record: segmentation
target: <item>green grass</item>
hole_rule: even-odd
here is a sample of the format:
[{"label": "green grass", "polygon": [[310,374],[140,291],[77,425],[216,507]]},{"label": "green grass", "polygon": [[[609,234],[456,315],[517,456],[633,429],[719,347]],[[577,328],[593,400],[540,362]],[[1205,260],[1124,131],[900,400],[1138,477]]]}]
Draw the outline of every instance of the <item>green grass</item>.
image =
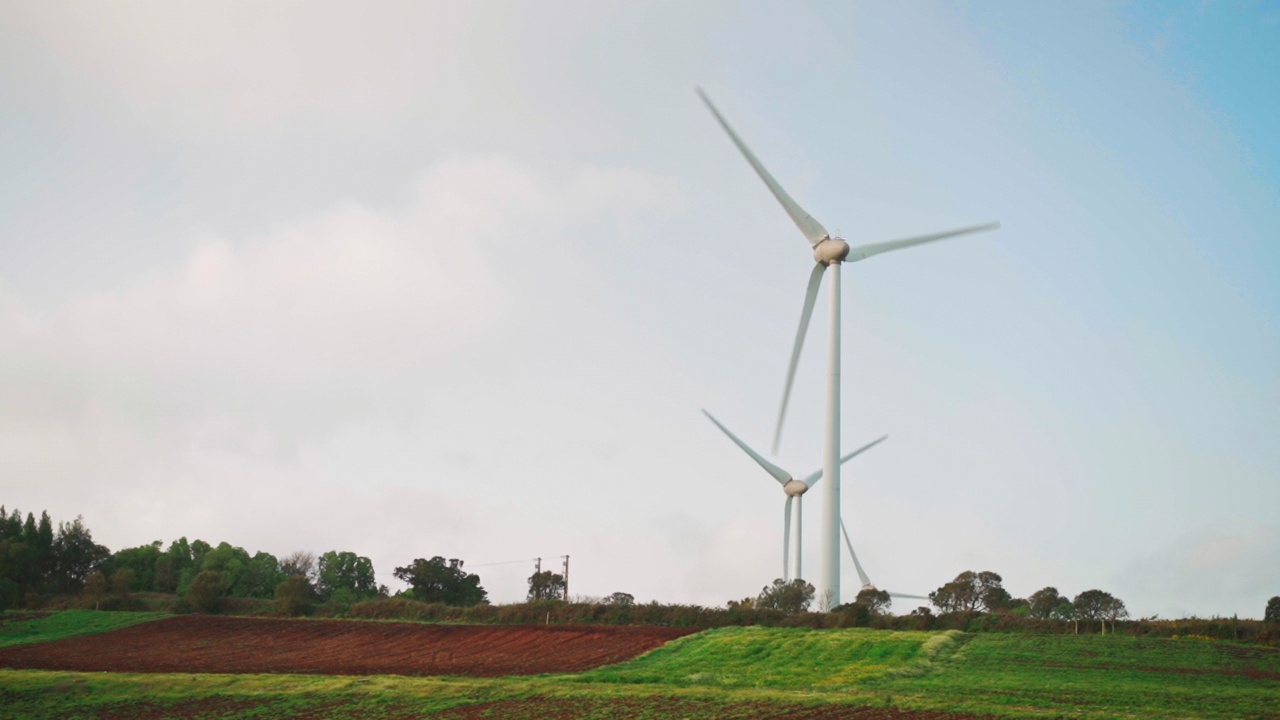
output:
[{"label": "green grass", "polygon": [[1193,640],[1149,639],[1124,636],[1034,636],[990,633],[970,636],[959,651],[936,671],[909,677],[891,677],[867,684],[867,689],[882,688],[886,693],[911,698],[917,706],[1006,714],[1032,710],[1052,710],[1084,717],[1217,718],[1280,718],[1280,651],[1270,648]]},{"label": "green grass", "polygon": [[162,613],[130,612],[109,612],[85,610],[70,610],[29,619],[29,613],[0,613],[0,648],[30,643],[43,642],[81,635],[111,631],[132,625],[172,616]]},{"label": "green grass", "polygon": [[712,630],[681,638],[630,662],[584,673],[575,678],[584,682],[638,683],[689,686],[834,689],[854,686],[892,670],[907,670],[933,654],[960,633],[891,632],[862,629],[823,630],[796,628],[735,627]]},{"label": "green grass", "polygon": [[[426,714],[490,698],[484,688],[435,678],[413,678],[390,676],[358,677],[288,675],[239,675],[117,674],[0,670],[0,718],[94,718],[103,716],[126,717],[148,711],[161,715],[202,716],[225,718],[287,718],[305,714],[330,718],[368,718]],[[508,691],[494,697],[512,696]]]},{"label": "green grass", "polygon": [[[685,637],[631,661],[581,674],[501,678],[342,677],[287,675],[146,675],[0,670],[0,718],[70,718],[160,716],[272,719],[289,717],[364,718],[432,717],[460,706],[500,702],[484,708],[485,717],[628,717],[744,718],[791,713],[815,705],[852,710],[857,706],[892,706],[900,710],[936,710],[1025,718],[1280,720],[1280,649],[1187,639],[1153,639],[1124,636],[1046,636],[993,633],[973,634],[746,627],[718,629]],[[116,627],[151,618],[143,614],[81,613],[39,620],[43,639],[108,629],[105,618],[119,618]],[[10,635],[1,623],[0,639]]]}]

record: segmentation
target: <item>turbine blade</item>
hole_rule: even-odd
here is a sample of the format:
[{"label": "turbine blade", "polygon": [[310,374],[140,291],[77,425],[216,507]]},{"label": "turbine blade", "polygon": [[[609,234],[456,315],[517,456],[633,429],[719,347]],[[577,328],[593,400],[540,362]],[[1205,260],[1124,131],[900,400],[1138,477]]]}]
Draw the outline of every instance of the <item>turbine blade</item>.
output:
[{"label": "turbine blade", "polygon": [[897,240],[861,245],[850,249],[846,262],[854,262],[865,259],[874,255],[972,233],[998,229],[1000,223],[991,223],[943,232]]},{"label": "turbine blade", "polygon": [[784,470],[770,462],[756,452],[738,438],[705,409],[701,411],[725,434],[757,463],[774,477],[782,486],[792,479],[791,475]]},{"label": "turbine blade", "polygon": [[858,561],[848,534],[841,517],[840,524],[841,530],[847,547],[852,558],[856,571],[863,586],[871,585],[869,578]]},{"label": "turbine blade", "polygon": [[889,595],[894,598],[910,599],[921,600],[929,600],[929,597],[923,596],[892,592],[888,592]]},{"label": "turbine blade", "polygon": [[[889,437],[885,435],[851,452],[840,459],[840,464],[842,465],[849,460],[885,440]],[[807,486],[812,487],[822,478],[824,470],[820,469],[803,478],[803,481]]]},{"label": "turbine blade", "polygon": [[793,347],[784,388],[784,392],[772,447],[773,455],[778,453],[783,424],[802,348],[816,300],[817,295],[826,266],[821,263],[816,263],[809,279],[799,325]]},{"label": "turbine blade", "polygon": [[790,544],[791,534],[792,506],[793,496],[788,495],[785,504],[784,512],[785,516],[784,523],[783,564],[784,568],[783,579],[790,582]]},{"label": "turbine blade", "polygon": [[797,204],[776,181],[738,136],[701,88],[697,88],[697,93],[740,151],[809,242],[813,246],[830,236],[824,227]]}]

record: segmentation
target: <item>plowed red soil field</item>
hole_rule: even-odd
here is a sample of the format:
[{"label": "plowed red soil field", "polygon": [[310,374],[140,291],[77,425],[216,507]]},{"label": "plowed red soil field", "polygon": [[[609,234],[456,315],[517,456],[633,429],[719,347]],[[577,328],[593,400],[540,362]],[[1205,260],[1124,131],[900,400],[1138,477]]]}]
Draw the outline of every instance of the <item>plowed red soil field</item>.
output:
[{"label": "plowed red soil field", "polygon": [[381,674],[498,676],[581,671],[625,660],[697,630],[688,628],[609,626],[479,626],[315,620],[292,620],[200,616],[184,616],[141,624],[110,632],[0,649],[0,667],[60,670],[124,672]]}]

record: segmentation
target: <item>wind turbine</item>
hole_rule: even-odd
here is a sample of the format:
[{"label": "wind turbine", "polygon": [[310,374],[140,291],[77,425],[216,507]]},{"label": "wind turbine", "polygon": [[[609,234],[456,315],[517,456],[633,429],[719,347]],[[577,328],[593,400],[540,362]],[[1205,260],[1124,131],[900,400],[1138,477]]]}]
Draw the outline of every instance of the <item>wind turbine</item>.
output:
[{"label": "wind turbine", "polygon": [[[870,589],[877,590],[876,586],[872,584],[868,576],[862,567],[855,553],[846,528],[841,519],[840,528],[856,571],[862,584],[860,590]],[[925,600],[929,600],[927,596],[923,596],[887,591],[890,596],[896,598]]]},{"label": "wind turbine", "polygon": [[821,608],[828,609],[840,604],[839,528],[840,522],[840,268],[843,261],[856,262],[879,254],[975,232],[996,229],[998,224],[992,223],[897,240],[860,245],[851,248],[843,238],[833,236],[815,219],[801,208],[774,179],[737,135],[703,91],[698,87],[698,94],[719,123],[810,244],[816,263],[810,275],[799,325],[790,360],[773,446],[773,454],[777,454],[783,422],[801,350],[822,277],[827,268],[831,269],[825,442],[822,474],[829,479],[823,490],[824,509],[821,537],[821,572],[817,589]]},{"label": "wind turbine", "polygon": [[[806,476],[801,480],[795,479],[793,475],[765,459],[736,436],[707,411],[701,411],[727,436],[750,457],[778,481],[787,497],[784,509],[783,579],[788,581],[792,579],[790,572],[790,544],[792,533],[793,500],[797,501],[794,509],[796,545],[795,557],[796,577],[802,577],[801,565],[802,557],[802,511],[803,495],[823,477],[823,470],[818,470]],[[842,457],[839,463],[844,463],[861,453],[887,439],[885,435]],[[857,561],[854,555],[855,566]]]}]

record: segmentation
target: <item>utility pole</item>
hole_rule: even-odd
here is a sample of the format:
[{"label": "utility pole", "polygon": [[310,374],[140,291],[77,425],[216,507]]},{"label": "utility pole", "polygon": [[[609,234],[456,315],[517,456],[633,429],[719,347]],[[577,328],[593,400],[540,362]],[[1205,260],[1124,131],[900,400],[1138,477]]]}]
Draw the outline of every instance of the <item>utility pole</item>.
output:
[{"label": "utility pole", "polygon": [[563,573],[564,583],[564,595],[563,599],[567,602],[569,599],[568,583],[569,579],[569,556],[567,553],[564,557]]},{"label": "utility pole", "polygon": [[535,574],[541,572],[541,558],[535,558]]}]

